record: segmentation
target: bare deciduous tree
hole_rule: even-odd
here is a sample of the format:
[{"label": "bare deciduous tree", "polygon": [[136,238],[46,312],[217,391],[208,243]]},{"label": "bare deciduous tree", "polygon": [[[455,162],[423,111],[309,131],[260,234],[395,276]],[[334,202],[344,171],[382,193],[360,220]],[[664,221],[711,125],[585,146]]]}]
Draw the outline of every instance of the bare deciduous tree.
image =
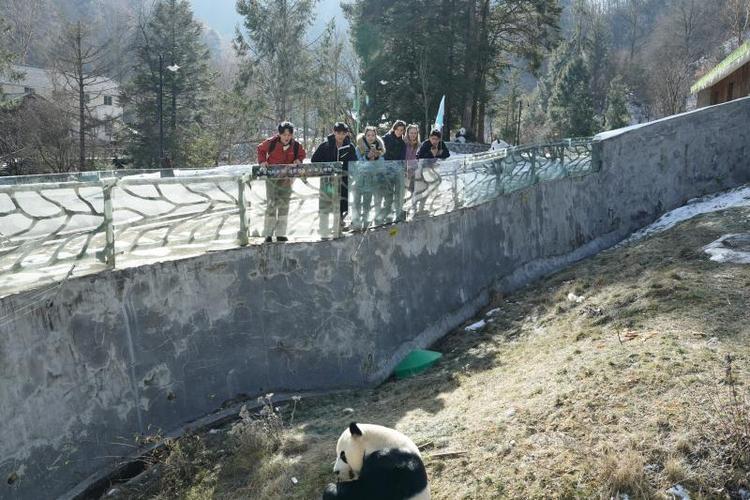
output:
[{"label": "bare deciduous tree", "polygon": [[62,79],[61,92],[70,96],[71,100],[76,103],[76,109],[78,121],[79,163],[79,170],[85,170],[86,154],[86,139],[89,132],[102,125],[102,121],[95,116],[92,111],[97,105],[93,103],[106,92],[112,90],[110,80],[106,76],[109,70],[107,45],[95,42],[90,28],[84,25],[80,20],[64,27],[55,50],[55,69]]},{"label": "bare deciduous tree", "polygon": [[664,51],[661,56],[654,60],[649,83],[652,94],[655,100],[654,105],[658,113],[662,116],[667,116],[679,113],[685,110],[685,104],[689,89],[691,78],[686,62],[682,58],[671,56],[668,52]]},{"label": "bare deciduous tree", "polygon": [[0,165],[4,165],[2,174],[11,175],[20,175],[49,172],[66,172],[75,167],[77,147],[70,133],[71,123],[68,113],[52,99],[49,100],[37,95],[29,95],[0,111]]},{"label": "bare deciduous tree", "polygon": [[3,45],[9,50],[15,53],[18,61],[22,64],[28,64],[30,54],[34,48],[44,43],[44,32],[54,21],[54,16],[50,15],[51,11],[48,0],[0,0],[0,17],[4,17],[10,28],[4,35]]},{"label": "bare deciduous tree", "polygon": [[643,8],[645,1],[643,0],[626,0],[624,12],[628,31],[629,57],[632,61],[636,54],[636,50],[639,44],[643,41],[642,32],[643,29],[642,24]]},{"label": "bare deciduous tree", "polygon": [[726,0],[725,13],[725,18],[730,29],[732,35],[735,39],[738,47],[743,44],[745,34],[750,27],[750,0]]}]

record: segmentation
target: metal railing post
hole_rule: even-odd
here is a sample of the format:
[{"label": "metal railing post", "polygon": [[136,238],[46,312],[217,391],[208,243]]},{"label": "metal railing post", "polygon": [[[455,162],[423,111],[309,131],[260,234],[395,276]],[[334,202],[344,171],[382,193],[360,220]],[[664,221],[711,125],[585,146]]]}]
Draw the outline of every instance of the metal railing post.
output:
[{"label": "metal railing post", "polygon": [[586,145],[589,155],[588,154],[589,162],[589,167],[592,171],[596,172],[601,171],[603,162],[602,157],[602,141],[596,141],[590,143]]},{"label": "metal railing post", "polygon": [[[341,203],[341,184],[343,173],[343,168],[342,171],[334,174],[332,180],[333,185],[332,188],[331,200],[333,216],[333,238],[336,239],[341,238],[342,234],[341,213],[340,209]],[[321,184],[323,178],[321,176]]]},{"label": "metal railing post", "polygon": [[407,165],[406,161],[403,161],[397,171],[398,177],[397,176],[398,182],[398,201],[396,205],[397,209],[397,213],[395,219],[396,222],[402,222],[407,220],[407,212],[405,209],[406,181]]},{"label": "metal railing post", "polygon": [[453,211],[459,208],[463,205],[458,192],[458,168],[454,167],[453,169],[452,176],[451,187],[453,198]]},{"label": "metal railing post", "polygon": [[565,170],[565,158],[567,149],[565,145],[563,145],[560,150],[560,161],[561,169],[567,174]]},{"label": "metal railing post", "polygon": [[115,268],[115,237],[113,220],[112,191],[116,184],[116,182],[108,182],[103,184],[103,206],[104,214],[105,236],[105,246],[103,254],[103,261],[108,267]]},{"label": "metal railing post", "polygon": [[537,184],[536,171],[536,147],[530,149],[531,166],[530,169],[530,179],[531,185]]},{"label": "metal railing post", "polygon": [[249,243],[249,237],[246,204],[245,188],[249,179],[249,174],[243,174],[237,179],[238,191],[238,195],[237,199],[239,218],[239,225],[240,225],[237,237],[239,246],[247,246]]}]

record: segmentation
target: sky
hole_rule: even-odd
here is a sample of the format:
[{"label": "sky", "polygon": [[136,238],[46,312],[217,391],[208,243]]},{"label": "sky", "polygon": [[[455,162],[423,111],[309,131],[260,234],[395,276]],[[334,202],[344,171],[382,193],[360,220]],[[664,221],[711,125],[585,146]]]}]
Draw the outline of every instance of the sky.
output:
[{"label": "sky", "polygon": [[[234,29],[235,25],[241,22],[241,17],[237,13],[235,9],[236,0],[191,0],[195,16],[224,37],[231,38],[234,33]],[[314,33],[328,20],[332,17],[336,17],[338,26],[345,30],[344,20],[339,4],[341,0],[321,0],[316,8],[318,14],[318,18],[312,31]]]}]

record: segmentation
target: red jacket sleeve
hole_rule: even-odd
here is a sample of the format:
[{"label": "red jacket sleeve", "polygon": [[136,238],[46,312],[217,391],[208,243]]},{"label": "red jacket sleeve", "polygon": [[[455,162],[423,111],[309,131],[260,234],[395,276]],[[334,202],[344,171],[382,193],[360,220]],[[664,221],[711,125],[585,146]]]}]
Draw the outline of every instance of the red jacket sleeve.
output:
[{"label": "red jacket sleeve", "polygon": [[258,145],[257,150],[258,163],[263,163],[267,161],[268,157],[268,152],[270,141],[267,139],[262,142]]}]

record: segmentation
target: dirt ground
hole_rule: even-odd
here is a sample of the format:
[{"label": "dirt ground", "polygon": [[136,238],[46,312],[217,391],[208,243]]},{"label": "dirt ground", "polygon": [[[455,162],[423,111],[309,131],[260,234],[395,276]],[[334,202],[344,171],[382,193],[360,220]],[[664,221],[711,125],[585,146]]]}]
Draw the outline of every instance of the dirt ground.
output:
[{"label": "dirt ground", "polygon": [[431,348],[445,355],[431,370],[407,380],[390,380],[377,388],[294,402],[270,409],[261,417],[248,416],[237,425],[173,442],[150,486],[151,494],[130,492],[129,498],[246,499],[316,499],[332,476],[336,438],[350,421],[383,424],[403,431],[422,447],[433,499],[560,498],[674,498],[666,492],[677,484],[696,498],[750,498],[750,407],[747,400],[750,375],[750,265],[712,263],[700,249],[724,234],[750,232],[750,209],[744,208],[699,216],[660,234],[625,247],[609,250],[507,296],[497,296],[484,313],[497,308],[486,327],[474,333],[459,328]]}]

